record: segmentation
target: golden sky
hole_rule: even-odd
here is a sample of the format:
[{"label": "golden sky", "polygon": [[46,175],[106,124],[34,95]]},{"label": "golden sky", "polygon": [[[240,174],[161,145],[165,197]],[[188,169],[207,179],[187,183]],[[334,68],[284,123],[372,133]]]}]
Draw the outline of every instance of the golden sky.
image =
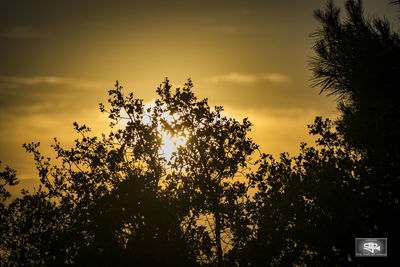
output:
[{"label": "golden sky", "polygon": [[[98,110],[98,102],[106,102],[107,92],[118,79],[127,91],[133,90],[137,98],[142,98],[149,104],[155,97],[155,89],[167,76],[175,87],[182,86],[189,77],[193,80],[198,98],[207,97],[211,105],[223,105],[227,115],[239,118],[248,117],[254,125],[252,134],[262,151],[276,156],[285,151],[296,154],[301,141],[310,141],[306,125],[312,123],[314,117],[320,115],[333,117],[337,115],[334,99],[318,94],[320,89],[311,87],[308,61],[313,54],[311,34],[318,26],[312,15],[314,9],[323,8],[325,1],[318,0],[248,1],[231,0],[227,1],[190,0],[180,1],[0,1],[0,161],[18,170],[18,175],[22,180],[21,186],[29,186],[37,182],[32,156],[24,152],[21,145],[25,142],[38,141],[42,142],[42,151],[49,154],[53,136],[57,137],[68,148],[77,136],[72,129],[72,122],[85,123],[97,132],[107,132],[108,123]],[[397,12],[384,0],[365,0],[366,13],[380,16],[386,15],[393,23],[397,23]],[[344,1],[336,1],[340,6]]]}]

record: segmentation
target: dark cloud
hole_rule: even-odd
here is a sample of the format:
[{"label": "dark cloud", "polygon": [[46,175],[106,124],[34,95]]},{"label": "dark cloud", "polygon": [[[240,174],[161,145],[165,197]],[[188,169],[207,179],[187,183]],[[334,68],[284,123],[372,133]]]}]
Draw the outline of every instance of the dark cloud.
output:
[{"label": "dark cloud", "polygon": [[[29,113],[39,113],[43,114],[62,113],[76,109],[91,106],[95,108],[98,102],[103,100],[100,96],[105,96],[106,88],[112,86],[112,83],[105,83],[93,81],[88,81],[62,77],[46,76],[18,77],[19,76],[0,76],[0,111],[12,117],[19,116]],[[5,121],[0,123],[0,127],[4,126]]]}]

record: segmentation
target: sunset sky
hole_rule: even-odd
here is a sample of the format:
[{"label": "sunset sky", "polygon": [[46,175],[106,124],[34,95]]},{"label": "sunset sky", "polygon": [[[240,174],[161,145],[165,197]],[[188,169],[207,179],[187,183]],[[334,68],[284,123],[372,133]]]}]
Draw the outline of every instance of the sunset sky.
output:
[{"label": "sunset sky", "polygon": [[[78,136],[74,133],[72,125],[74,121],[87,124],[97,133],[108,131],[106,118],[98,111],[98,103],[107,101],[107,90],[112,88],[115,80],[119,80],[127,92],[133,90],[137,98],[142,98],[148,104],[154,100],[156,87],[167,77],[175,87],[182,86],[190,76],[194,84],[194,90],[199,98],[208,98],[211,105],[221,105],[225,107],[225,114],[238,118],[248,117],[254,125],[252,135],[263,151],[276,156],[285,151],[296,154],[301,141],[310,141],[306,125],[312,123],[314,117],[320,115],[334,118],[337,114],[335,100],[319,94],[319,88],[311,88],[308,60],[313,56],[312,46],[314,40],[309,36],[319,27],[312,15],[314,9],[323,8],[326,2],[320,0],[252,1],[211,1],[205,0],[162,1],[1,1],[0,8],[0,162],[18,170],[18,176],[22,179],[21,186],[29,187],[37,182],[32,156],[23,151],[23,142],[40,141],[44,153],[49,155],[52,138],[56,137],[68,148]],[[385,15],[397,27],[399,13],[384,0],[364,0],[366,13],[381,16]],[[335,1],[340,7],[344,1]]]}]

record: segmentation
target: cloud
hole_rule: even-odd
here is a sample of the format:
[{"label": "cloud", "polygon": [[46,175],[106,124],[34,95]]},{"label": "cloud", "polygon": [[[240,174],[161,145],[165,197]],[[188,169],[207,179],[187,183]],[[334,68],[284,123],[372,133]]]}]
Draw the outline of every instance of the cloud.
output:
[{"label": "cloud", "polygon": [[288,81],[289,79],[289,77],[285,75],[277,73],[265,73],[261,75],[261,79],[264,80],[274,83],[283,83]]},{"label": "cloud", "polygon": [[220,75],[210,77],[209,80],[214,83],[221,83],[219,82],[228,83],[249,84],[261,81],[267,81],[273,83],[285,83],[289,81],[289,77],[283,74],[278,73],[274,73],[252,74],[246,74],[234,72],[231,72],[231,73]]},{"label": "cloud", "polygon": [[9,88],[17,88],[25,86],[49,85],[68,85],[79,88],[90,88],[102,86],[105,86],[105,84],[100,82],[92,81],[85,81],[72,78],[52,76],[35,76],[31,77],[11,76],[0,76],[0,85],[4,85]]},{"label": "cloud", "polygon": [[13,27],[8,29],[4,31],[1,35],[7,38],[14,39],[40,39],[45,37],[49,35],[49,32],[34,28],[30,27],[22,26],[16,26],[18,27]]}]

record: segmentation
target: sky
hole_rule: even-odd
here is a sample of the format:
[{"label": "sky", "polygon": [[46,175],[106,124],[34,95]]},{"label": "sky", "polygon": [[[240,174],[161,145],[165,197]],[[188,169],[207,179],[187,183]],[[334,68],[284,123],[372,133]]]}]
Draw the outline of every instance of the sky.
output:
[{"label": "sky", "polygon": [[[310,36],[319,26],[313,15],[313,10],[325,7],[325,1],[319,0],[246,1],[232,0],[211,1],[207,0],[163,1],[40,1],[0,0],[0,160],[3,166],[8,165],[16,170],[21,182],[20,187],[30,187],[38,183],[32,156],[24,151],[22,144],[26,142],[41,141],[41,152],[52,157],[50,146],[56,136],[65,147],[70,147],[78,136],[73,130],[72,122],[84,123],[93,129],[94,134],[108,131],[108,120],[98,111],[98,103],[107,101],[107,90],[111,89],[117,79],[124,87],[125,92],[133,91],[135,96],[150,104],[155,99],[157,87],[167,76],[174,87],[181,87],[190,77],[194,84],[194,91],[199,98],[208,98],[210,105],[224,105],[226,115],[240,119],[246,117],[254,124],[251,135],[262,151],[276,156],[285,151],[295,154],[299,149],[300,142],[311,142],[312,138],[308,134],[307,124],[311,124],[316,115],[333,118],[337,115],[335,98],[319,94],[319,88],[312,88],[309,60],[314,56],[312,48],[313,40]],[[394,26],[398,25],[398,12],[384,0],[364,0],[366,14],[381,17],[385,15]],[[335,1],[341,7],[344,1]]]}]

